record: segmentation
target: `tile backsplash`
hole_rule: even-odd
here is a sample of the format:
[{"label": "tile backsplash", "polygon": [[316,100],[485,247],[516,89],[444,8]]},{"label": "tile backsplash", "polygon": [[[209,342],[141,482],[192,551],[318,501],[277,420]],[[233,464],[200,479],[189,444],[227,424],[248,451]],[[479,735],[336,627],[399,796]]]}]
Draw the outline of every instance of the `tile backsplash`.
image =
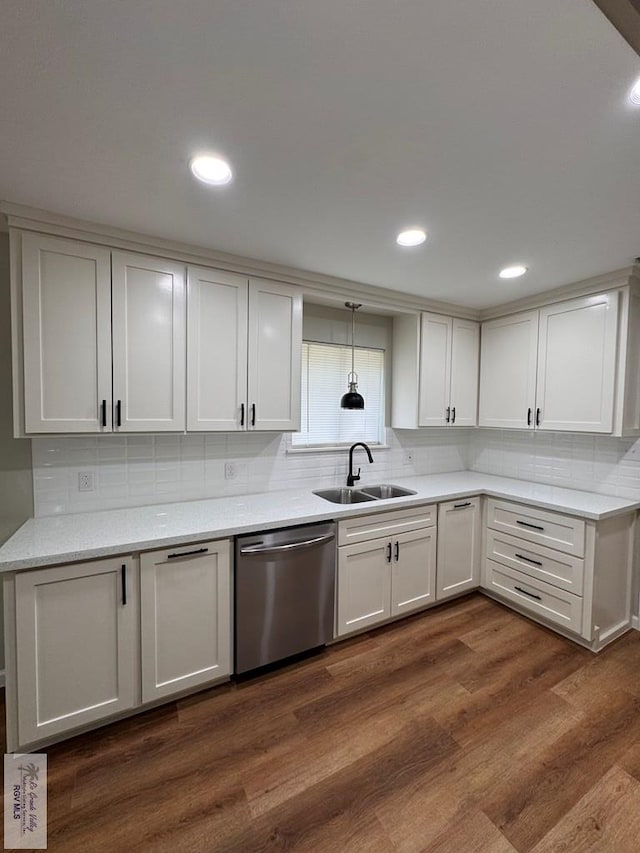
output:
[{"label": "tile backsplash", "polygon": [[[241,494],[281,490],[288,488],[320,488],[346,482],[348,463],[347,450],[311,453],[290,452],[290,437],[285,434],[261,433],[221,434],[198,435],[106,436],[39,438],[32,441],[35,515],[42,516]],[[420,473],[437,473],[466,469],[468,465],[469,430],[437,430],[419,432],[387,430],[387,448],[373,449],[374,463],[369,465],[363,452],[356,451],[357,464],[362,468],[362,483],[372,483]],[[89,473],[93,483],[93,491],[78,491],[78,474]]]},{"label": "tile backsplash", "polygon": [[520,479],[629,498],[640,498],[640,440],[580,434],[477,429],[469,430],[468,467],[472,470]]},{"label": "tile backsplash", "polygon": [[[290,437],[285,434],[262,433],[220,434],[197,435],[113,436],[67,437],[32,439],[35,516],[42,516],[240,494],[282,490],[291,487],[313,489],[345,483],[348,465],[347,451],[308,453],[290,452]],[[640,440],[576,434],[472,429],[387,430],[387,449],[373,449],[374,463],[370,466],[361,451],[357,451],[357,463],[362,469],[362,483],[390,481],[398,477],[469,469],[493,474],[631,498],[640,498]],[[93,479],[93,491],[78,491],[78,473],[87,471]]]}]

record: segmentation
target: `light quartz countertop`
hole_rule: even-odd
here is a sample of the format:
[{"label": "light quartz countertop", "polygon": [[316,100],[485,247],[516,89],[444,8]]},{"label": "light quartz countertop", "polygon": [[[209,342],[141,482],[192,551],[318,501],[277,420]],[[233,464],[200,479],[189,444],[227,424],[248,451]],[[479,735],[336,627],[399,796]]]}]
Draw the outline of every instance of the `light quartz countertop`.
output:
[{"label": "light quartz countertop", "polygon": [[[467,471],[393,479],[394,483],[414,490],[416,494],[412,496],[347,505],[333,504],[313,494],[311,489],[298,489],[159,505],[29,519],[0,549],[0,572],[4,572],[99,558],[179,545],[270,529],[414,506],[425,503],[451,500],[481,494],[508,499],[550,510],[595,520],[632,512],[640,508],[640,501],[631,500]],[[359,487],[373,484],[363,479]]]}]

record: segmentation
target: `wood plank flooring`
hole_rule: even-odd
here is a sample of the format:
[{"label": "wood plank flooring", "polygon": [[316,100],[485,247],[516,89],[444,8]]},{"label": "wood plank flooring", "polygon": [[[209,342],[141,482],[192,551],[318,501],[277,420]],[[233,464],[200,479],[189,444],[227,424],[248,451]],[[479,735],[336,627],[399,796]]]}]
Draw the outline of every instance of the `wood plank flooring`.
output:
[{"label": "wood plank flooring", "polygon": [[339,644],[313,657],[241,683],[219,687],[49,748],[49,851],[110,851],[219,851],[243,853],[282,851],[390,853],[633,853],[640,850],[640,633],[632,631],[597,657],[482,596],[473,595]]}]

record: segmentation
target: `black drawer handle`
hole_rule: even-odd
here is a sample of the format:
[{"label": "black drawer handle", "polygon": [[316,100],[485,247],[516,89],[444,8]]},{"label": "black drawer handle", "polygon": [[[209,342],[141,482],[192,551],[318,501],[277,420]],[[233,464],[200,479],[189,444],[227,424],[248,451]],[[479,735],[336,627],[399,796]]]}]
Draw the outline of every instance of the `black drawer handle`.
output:
[{"label": "black drawer handle", "polygon": [[122,601],[122,605],[125,606],[127,605],[127,593],[126,570],[126,564],[121,564],[121,579]]},{"label": "black drawer handle", "polygon": [[542,531],[544,531],[544,527],[519,520],[515,520],[517,524],[528,528],[537,530]]},{"label": "black drawer handle", "polygon": [[458,504],[454,504],[454,509],[458,509],[468,507],[472,505],[472,502],[468,501],[470,502],[466,502]]},{"label": "black drawer handle", "polygon": [[168,554],[167,559],[173,559],[207,553],[209,549],[206,547],[184,552]]},{"label": "black drawer handle", "polygon": [[516,553],[515,556],[520,559],[537,566],[542,567],[543,563],[539,561],[532,559],[518,553]]},{"label": "black drawer handle", "polygon": [[540,601],[542,600],[541,596],[537,595],[517,586],[513,588],[519,592],[524,594],[532,598]]},{"label": "black drawer handle", "polygon": [[387,562],[391,564],[392,554],[392,544],[390,541],[387,545]]}]

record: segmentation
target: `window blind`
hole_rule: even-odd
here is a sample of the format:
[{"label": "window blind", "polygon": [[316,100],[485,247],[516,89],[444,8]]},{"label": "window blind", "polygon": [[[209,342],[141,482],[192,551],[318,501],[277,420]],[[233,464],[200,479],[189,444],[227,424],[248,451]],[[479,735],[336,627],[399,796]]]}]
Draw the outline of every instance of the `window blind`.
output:
[{"label": "window blind", "polygon": [[355,369],[358,375],[358,389],[365,399],[365,410],[344,410],[340,408],[341,397],[348,389],[347,376],[351,369],[351,347],[318,342],[304,341],[302,353],[301,431],[292,435],[292,447],[306,446],[347,445],[359,440],[374,444],[384,442],[384,350],[356,346]]}]

